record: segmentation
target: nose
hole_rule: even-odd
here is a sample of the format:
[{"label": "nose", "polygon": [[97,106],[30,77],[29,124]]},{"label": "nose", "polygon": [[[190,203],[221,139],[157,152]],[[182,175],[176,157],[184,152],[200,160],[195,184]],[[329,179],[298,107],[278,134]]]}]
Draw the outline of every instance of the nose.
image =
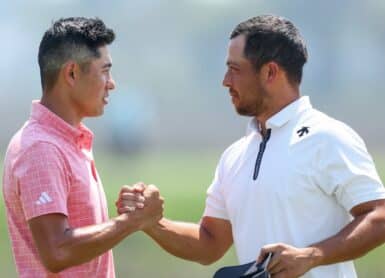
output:
[{"label": "nose", "polygon": [[110,76],[107,82],[107,86],[108,90],[112,90],[115,89],[115,82],[113,78],[111,77],[113,76]]},{"label": "nose", "polygon": [[222,84],[225,87],[231,87],[231,77],[229,71],[227,70],[225,74],[223,79]]}]

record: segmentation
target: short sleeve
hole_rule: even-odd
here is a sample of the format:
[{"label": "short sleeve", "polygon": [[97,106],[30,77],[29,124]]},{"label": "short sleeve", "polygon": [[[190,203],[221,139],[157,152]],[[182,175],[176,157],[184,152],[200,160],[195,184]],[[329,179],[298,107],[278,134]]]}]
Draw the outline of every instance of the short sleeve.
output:
[{"label": "short sleeve", "polygon": [[68,215],[67,206],[67,201],[69,184],[68,174],[66,170],[64,158],[56,146],[45,142],[39,142],[27,149],[14,165],[14,171],[17,182],[19,196],[25,215],[27,221],[35,217],[47,214],[58,213]]},{"label": "short sleeve", "polygon": [[223,194],[222,183],[222,162],[220,161],[216,169],[214,178],[212,183],[208,189],[207,192],[206,205],[204,213],[204,216],[208,216],[218,218],[224,219],[228,220],[229,219],[226,208],[225,201]]},{"label": "short sleeve", "polygon": [[379,199],[385,199],[385,191],[377,172],[373,161],[362,139],[351,129],[342,123],[334,134],[329,134],[324,139],[319,156],[317,175],[317,182],[326,194],[334,195],[339,204],[349,211],[355,206],[362,203]]}]

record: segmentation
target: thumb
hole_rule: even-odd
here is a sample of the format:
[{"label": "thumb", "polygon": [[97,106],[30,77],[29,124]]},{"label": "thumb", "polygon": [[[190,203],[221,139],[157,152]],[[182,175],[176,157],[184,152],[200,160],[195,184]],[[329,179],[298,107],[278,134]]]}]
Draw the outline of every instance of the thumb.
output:
[{"label": "thumb", "polygon": [[147,187],[145,183],[141,182],[139,182],[133,185],[133,189],[134,191],[139,193],[143,193],[146,188]]},{"label": "thumb", "polygon": [[259,263],[263,261],[269,254],[270,253],[272,253],[273,254],[276,249],[274,245],[267,245],[263,247],[262,247],[260,251],[260,253],[257,259],[257,263]]}]

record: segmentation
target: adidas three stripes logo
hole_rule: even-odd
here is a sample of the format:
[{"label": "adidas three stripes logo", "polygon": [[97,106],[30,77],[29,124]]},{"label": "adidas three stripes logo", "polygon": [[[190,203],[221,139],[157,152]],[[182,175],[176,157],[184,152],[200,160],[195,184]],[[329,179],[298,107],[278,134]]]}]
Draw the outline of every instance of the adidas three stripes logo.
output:
[{"label": "adidas three stripes logo", "polygon": [[37,204],[35,205],[40,205],[52,202],[52,200],[50,196],[45,192],[42,192],[38,199],[35,203]]}]

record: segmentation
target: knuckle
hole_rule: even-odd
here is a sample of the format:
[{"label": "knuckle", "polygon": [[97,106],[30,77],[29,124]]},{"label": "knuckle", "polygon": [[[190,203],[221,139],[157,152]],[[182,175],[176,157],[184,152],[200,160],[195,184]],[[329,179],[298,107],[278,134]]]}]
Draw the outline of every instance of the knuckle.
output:
[{"label": "knuckle", "polygon": [[139,187],[146,187],[146,184],[144,182],[140,181],[141,182],[137,182],[135,185]]},{"label": "knuckle", "polygon": [[132,189],[132,187],[128,185],[123,185],[121,189],[123,191],[129,190],[128,191]]},{"label": "knuckle", "polygon": [[153,184],[148,185],[148,189],[149,187],[152,191],[159,192],[158,188]]},{"label": "knuckle", "polygon": [[283,249],[285,246],[285,244],[280,242],[280,243],[277,244],[277,247],[281,249]]}]

